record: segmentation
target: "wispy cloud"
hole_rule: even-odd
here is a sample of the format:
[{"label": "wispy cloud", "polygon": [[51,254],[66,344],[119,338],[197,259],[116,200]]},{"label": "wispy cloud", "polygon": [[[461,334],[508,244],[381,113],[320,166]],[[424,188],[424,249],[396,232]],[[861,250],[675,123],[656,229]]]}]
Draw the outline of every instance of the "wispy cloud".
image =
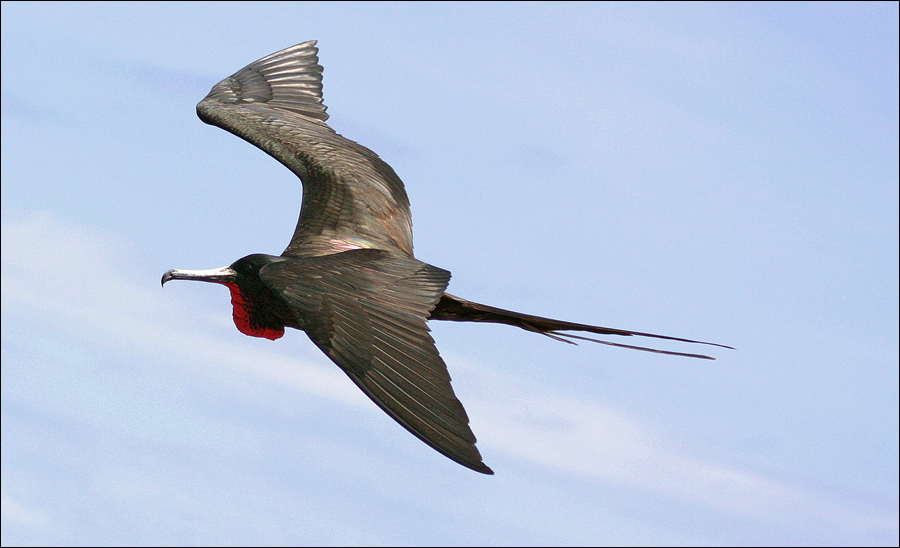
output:
[{"label": "wispy cloud", "polygon": [[[482,447],[502,452],[578,477],[641,489],[712,510],[773,524],[801,521],[821,528],[860,533],[897,529],[897,514],[886,502],[872,504],[803,486],[761,471],[697,455],[653,428],[603,403],[546,390],[527,387],[457,356],[447,356],[455,374],[477,379],[482,386],[513,385],[519,397],[498,402],[485,393],[466,396],[464,402],[475,422]],[[255,345],[237,344],[220,335],[222,318],[204,317],[202,311],[187,311],[142,275],[140,281],[123,257],[127,256],[113,238],[72,225],[51,214],[35,214],[4,223],[2,230],[2,287],[4,307],[19,306],[23,314],[38,315],[64,329],[95,340],[98,332],[110,334],[99,343],[122,352],[146,351],[172,353],[179,361],[208,375],[225,376],[237,372],[372,413],[379,412],[356,392],[340,371],[323,360],[320,364],[307,363]],[[42,514],[4,497],[4,517],[39,525],[47,521]]]},{"label": "wispy cloud", "polygon": [[109,237],[67,224],[53,214],[41,213],[2,226],[3,283],[4,303],[18,303],[27,306],[27,313],[38,314],[66,329],[90,338],[96,344],[118,348],[127,352],[147,351],[177,354],[194,367],[205,368],[204,364],[215,364],[217,371],[244,370],[273,382],[299,389],[346,404],[358,404],[351,388],[346,386],[340,371],[286,359],[283,355],[245,345],[238,345],[204,331],[221,327],[221,319],[198,316],[198,311],[189,311],[160,289],[155,275],[137,276]]},{"label": "wispy cloud", "polygon": [[[519,386],[516,391],[521,397],[496,402],[485,398],[468,399],[466,403],[471,415],[479,418],[478,433],[490,446],[524,459],[594,480],[628,486],[674,498],[683,502],[775,525],[786,525],[800,520],[821,529],[846,532],[887,531],[898,526],[897,514],[884,500],[879,504],[808,487],[767,473],[695,454],[682,443],[621,411],[599,402],[540,389]],[[515,381],[471,364],[463,370],[481,386],[516,385]]]},{"label": "wispy cloud", "polygon": [[0,514],[4,520],[8,520],[22,527],[33,529],[45,529],[51,526],[50,520],[47,515],[40,511],[32,508],[25,504],[15,499],[4,491],[0,495]]}]

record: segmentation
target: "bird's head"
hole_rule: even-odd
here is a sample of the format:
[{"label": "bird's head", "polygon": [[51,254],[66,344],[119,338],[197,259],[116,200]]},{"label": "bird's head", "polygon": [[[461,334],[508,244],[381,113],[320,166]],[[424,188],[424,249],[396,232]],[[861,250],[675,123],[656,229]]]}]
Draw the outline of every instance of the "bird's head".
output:
[{"label": "bird's head", "polygon": [[226,267],[204,270],[189,270],[173,269],[166,272],[161,279],[162,285],[171,280],[186,280],[218,283],[227,286],[231,293],[233,308],[233,319],[238,330],[247,335],[274,340],[284,335],[284,326],[293,324],[292,315],[284,302],[265,282],[260,276],[261,268],[282,258],[263,254],[254,254],[245,257]]}]

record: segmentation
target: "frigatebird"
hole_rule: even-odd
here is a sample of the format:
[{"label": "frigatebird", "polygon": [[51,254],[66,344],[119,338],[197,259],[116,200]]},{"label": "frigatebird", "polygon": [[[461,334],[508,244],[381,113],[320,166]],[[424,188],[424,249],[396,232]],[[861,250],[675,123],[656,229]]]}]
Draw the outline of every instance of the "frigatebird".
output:
[{"label": "frigatebird", "polygon": [[218,83],[196,107],[201,120],[235,134],[273,156],[302,180],[303,194],[299,220],[286,250],[279,256],[254,253],[220,269],[194,271],[173,269],[163,274],[162,283],[175,279],[221,283],[230,289],[235,325],[246,335],[274,340],[283,336],[285,327],[302,330],[371,400],[406,429],[439,452],[462,465],[484,474],[494,474],[483,462],[465,410],[451,388],[451,378],[425,323],[429,320],[503,323],[567,342],[576,339],[670,355],[715,359],[709,356],[631,346],[563,332],[576,331],[605,335],[637,336],[727,347],[688,339],[560,321],[482,305],[445,293],[451,273],[414,258],[409,202],[403,183],[392,168],[371,150],[334,132],[326,123],[328,117],[322,96],[322,70],[314,40],[266,56]]}]

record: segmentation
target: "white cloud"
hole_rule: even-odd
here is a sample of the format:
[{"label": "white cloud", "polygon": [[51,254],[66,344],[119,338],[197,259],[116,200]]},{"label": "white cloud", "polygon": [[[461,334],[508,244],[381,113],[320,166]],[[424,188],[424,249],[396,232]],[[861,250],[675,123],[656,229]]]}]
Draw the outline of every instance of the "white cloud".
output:
[{"label": "white cloud", "polygon": [[[663,494],[685,502],[773,524],[802,520],[845,531],[885,530],[897,526],[897,515],[882,506],[872,506],[788,483],[760,472],[686,453],[652,428],[602,403],[525,386],[452,355],[453,370],[475,378],[484,386],[511,386],[518,398],[498,401],[485,393],[463,398],[484,449],[502,452],[571,474]],[[323,358],[321,364],[309,364],[257,345],[236,344],[217,334],[222,322],[197,310],[188,311],[157,287],[140,285],[110,237],[73,226],[50,214],[34,214],[2,225],[3,307],[18,306],[17,313],[37,316],[95,341],[99,332],[107,334],[99,343],[125,352],[149,351],[170,353],[187,366],[222,379],[238,371],[284,387],[299,390],[371,413],[379,412],[346,379],[342,373]],[[47,518],[4,496],[4,517],[35,525],[47,524]]]},{"label": "white cloud", "polygon": [[32,529],[47,529],[52,525],[47,515],[40,511],[32,508],[25,504],[13,499],[9,494],[4,491],[0,495],[0,514],[4,520],[9,520],[20,526]]},{"label": "white cloud", "polygon": [[[691,454],[682,449],[683,444],[607,405],[597,402],[535,388],[528,389],[518,385],[516,400],[490,401],[486,399],[467,399],[466,404],[471,416],[479,417],[478,432],[481,440],[487,440],[493,450],[499,449],[524,459],[588,478],[637,488],[675,498],[685,502],[776,525],[785,525],[801,519],[807,523],[817,523],[822,530],[865,531],[889,530],[898,526],[897,516],[888,509],[849,498],[841,498],[824,491],[815,491],[757,471]],[[469,364],[465,369],[465,375],[475,376],[480,386],[512,386],[516,382]]]},{"label": "white cloud", "polygon": [[[23,314],[38,315],[65,328],[90,338],[96,343],[133,352],[171,353],[180,356],[184,364],[204,370],[207,374],[220,376],[234,370],[242,370],[272,382],[352,405],[363,404],[339,370],[286,358],[276,351],[269,351],[253,345],[238,345],[209,333],[222,325],[220,318],[203,317],[202,311],[188,310],[160,288],[157,281],[144,287],[138,285],[135,273],[129,272],[122,254],[107,236],[69,225],[54,215],[40,212],[16,222],[4,224],[2,230],[2,288],[4,305],[21,304]],[[215,364],[212,370],[203,364]]]}]

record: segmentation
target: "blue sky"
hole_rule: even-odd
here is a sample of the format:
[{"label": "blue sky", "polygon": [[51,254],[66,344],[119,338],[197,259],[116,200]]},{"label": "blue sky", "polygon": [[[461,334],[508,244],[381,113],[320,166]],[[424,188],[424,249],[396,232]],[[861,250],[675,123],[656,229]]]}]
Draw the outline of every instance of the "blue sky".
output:
[{"label": "blue sky", "polygon": [[[845,544],[898,544],[898,4],[205,4],[55,4],[2,3],[2,544],[505,544]],[[215,83],[258,58],[307,39],[318,39],[331,127],[381,154],[406,183],[412,206],[417,257],[452,272],[451,293],[486,304],[579,322],[720,342],[738,350],[714,349],[715,363],[585,344],[573,346],[503,326],[431,323],[493,477],[459,467],[415,439],[380,411],[298,331],[274,342],[246,337],[234,329],[227,290],[210,284],[158,284],[169,268],[218,268],[252,252],[279,254],[293,232],[302,193],[299,180],[260,150],[197,119],[193,108]]]}]

